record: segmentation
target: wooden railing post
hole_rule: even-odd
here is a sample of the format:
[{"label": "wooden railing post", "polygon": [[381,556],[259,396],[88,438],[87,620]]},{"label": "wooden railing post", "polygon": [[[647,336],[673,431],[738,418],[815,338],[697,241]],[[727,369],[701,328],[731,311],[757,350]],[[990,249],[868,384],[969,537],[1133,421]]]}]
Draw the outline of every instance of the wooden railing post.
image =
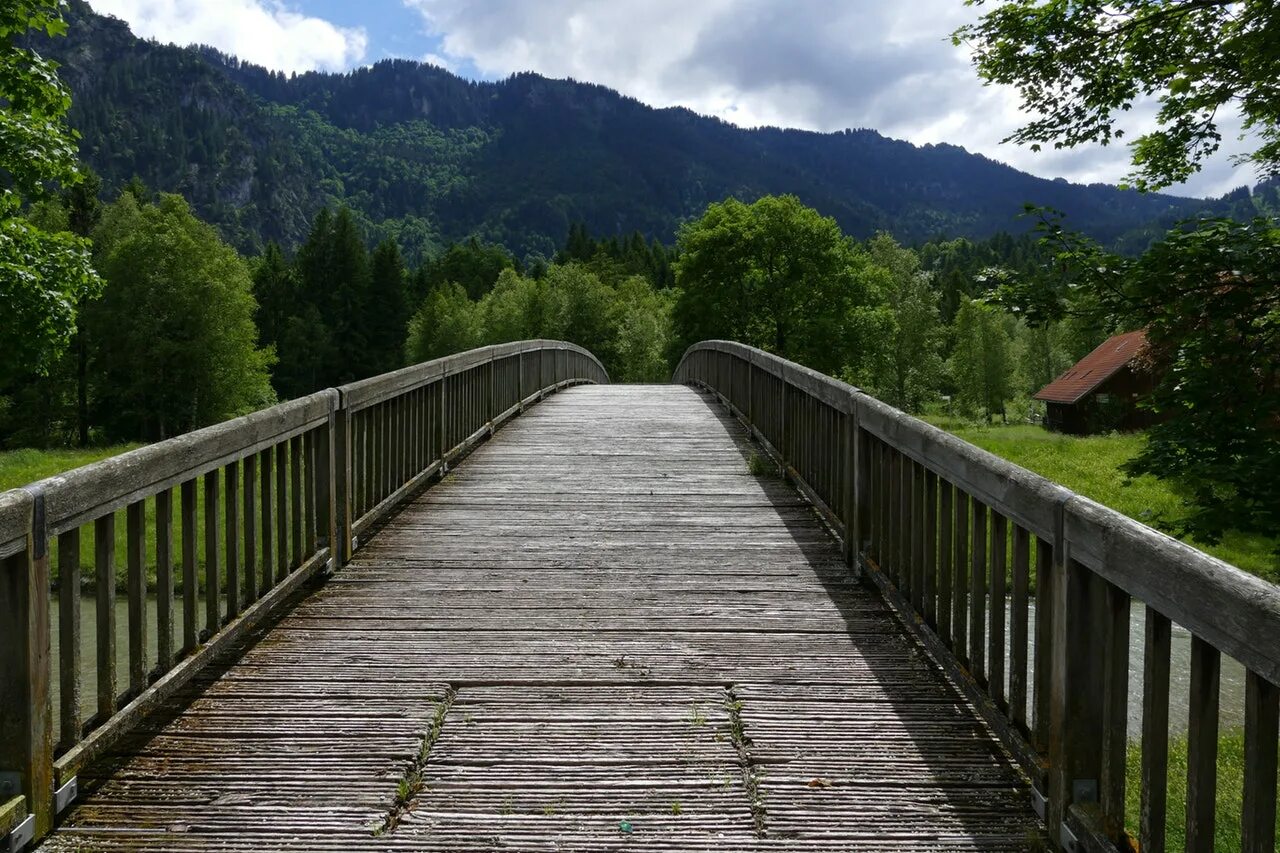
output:
[{"label": "wooden railing post", "polygon": [[330,547],[329,571],[335,571],[343,564],[338,532],[340,526],[339,514],[345,494],[339,486],[340,479],[345,483],[345,477],[341,476],[340,469],[345,469],[346,459],[345,446],[339,444],[339,430],[338,423],[342,415],[340,392],[332,391],[327,425],[323,430],[316,448],[317,465],[316,480],[318,492],[316,499],[317,517],[315,521],[317,534],[325,538],[321,547]]},{"label": "wooden railing post", "polygon": [[1099,801],[1103,762],[1105,680],[1103,670],[1107,609],[1105,582],[1086,567],[1072,560],[1060,513],[1057,525],[1050,606],[1052,610],[1048,748],[1049,768],[1046,819],[1051,838],[1060,842],[1069,806],[1096,807]]},{"label": "wooden railing post", "polygon": [[331,416],[332,480],[331,512],[333,517],[330,526],[331,533],[336,539],[332,553],[336,570],[350,561],[352,554],[353,526],[353,495],[352,446],[352,416],[340,393]]},{"label": "wooden railing post", "polygon": [[842,431],[843,447],[842,485],[844,497],[845,557],[847,565],[856,571],[862,538],[859,509],[862,498],[860,492],[859,427],[856,400],[851,402],[849,411],[844,415],[844,425]]},{"label": "wooden railing post", "polygon": [[37,838],[50,830],[54,819],[53,786],[53,712],[50,688],[51,668],[49,551],[42,492],[25,490],[11,493],[5,505],[0,505],[0,526],[12,528],[26,518],[27,540],[0,562],[0,711],[0,804],[19,794],[26,798],[27,809],[34,817],[34,833]]}]

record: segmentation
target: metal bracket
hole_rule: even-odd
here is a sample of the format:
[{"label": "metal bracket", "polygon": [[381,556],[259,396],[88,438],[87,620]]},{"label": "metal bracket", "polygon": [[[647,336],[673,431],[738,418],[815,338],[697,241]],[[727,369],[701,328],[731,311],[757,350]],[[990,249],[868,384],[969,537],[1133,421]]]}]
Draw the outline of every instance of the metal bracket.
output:
[{"label": "metal bracket", "polygon": [[1046,820],[1047,806],[1047,798],[1037,789],[1033,786],[1031,789],[1031,799],[1033,809],[1042,822]]},{"label": "metal bracket", "polygon": [[60,788],[55,791],[54,799],[55,801],[55,813],[60,814],[78,797],[78,777],[73,777]]},{"label": "metal bracket", "polygon": [[1088,804],[1097,803],[1099,795],[1098,786],[1098,781],[1095,779],[1077,779],[1072,781],[1072,804]]},{"label": "metal bracket", "polygon": [[1074,834],[1069,828],[1065,819],[1061,823],[1059,829],[1059,847],[1066,853],[1077,853],[1080,849],[1078,840]]},{"label": "metal bracket", "polygon": [[0,839],[0,843],[4,845],[2,849],[8,853],[18,853],[34,840],[35,816],[29,814],[24,820],[15,827],[11,831],[4,839]]},{"label": "metal bracket", "polygon": [[0,771],[0,802],[3,802],[22,793],[22,777],[20,773],[12,771]]},{"label": "metal bracket", "polygon": [[359,540],[358,536],[352,536],[350,544],[350,548],[353,553],[358,549],[359,545]]}]

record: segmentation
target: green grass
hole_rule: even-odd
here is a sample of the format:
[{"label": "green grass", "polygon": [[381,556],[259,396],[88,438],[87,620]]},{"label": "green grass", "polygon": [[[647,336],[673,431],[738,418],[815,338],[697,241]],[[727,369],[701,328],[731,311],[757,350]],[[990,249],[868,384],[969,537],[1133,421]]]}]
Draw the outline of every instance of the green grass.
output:
[{"label": "green grass", "polygon": [[42,479],[141,447],[138,443],[105,447],[74,449],[44,450],[24,449],[0,452],[0,492],[24,486]]},{"label": "green grass", "polygon": [[[98,448],[45,450],[23,449],[0,453],[0,491],[21,487],[42,479],[126,452],[142,445],[130,444]],[[85,524],[80,531],[80,565],[82,586],[93,588],[95,575],[95,559],[94,524]],[[124,511],[117,511],[115,521],[115,557],[117,584],[121,587],[127,583],[127,525]],[[154,588],[156,574],[155,565],[156,510],[154,496],[145,501],[146,527],[146,557],[149,587]],[[204,589],[204,505],[203,486],[196,488],[196,507],[197,573],[200,589]],[[51,543],[51,578],[56,586],[60,576],[57,544]],[[175,537],[180,529],[180,492],[176,487],[173,491],[173,509]],[[182,590],[179,544],[174,540],[175,589]],[[261,556],[262,530],[258,529],[257,550]],[[291,478],[284,493],[289,500]],[[241,472],[241,491],[246,487]],[[278,504],[278,494],[273,486],[272,491]],[[223,488],[221,495],[223,502],[227,499]],[[222,584],[226,582],[224,564]]]},{"label": "green grass", "polygon": [[[1120,467],[1140,451],[1146,438],[1140,434],[1114,434],[1084,437],[1066,436],[1032,425],[983,425],[946,416],[925,416],[925,420],[969,442],[1141,522],[1160,528],[1161,523],[1176,522],[1184,513],[1180,498],[1169,483],[1147,476],[1129,479]],[[1219,544],[1209,545],[1186,537],[1184,541],[1216,557],[1273,582],[1280,583],[1280,561],[1275,554],[1277,539],[1230,532]]]},{"label": "green grass", "polygon": [[[1218,853],[1228,853],[1241,850],[1241,822],[1245,756],[1243,730],[1224,731],[1219,738],[1217,769],[1217,782],[1214,850]],[[1187,738],[1171,738],[1169,747],[1166,833],[1168,850],[1182,850],[1185,845],[1186,786],[1187,778]],[[1136,838],[1140,824],[1141,804],[1141,746],[1135,741],[1129,747],[1126,765],[1126,827]],[[1280,832],[1280,815],[1276,827]]]}]

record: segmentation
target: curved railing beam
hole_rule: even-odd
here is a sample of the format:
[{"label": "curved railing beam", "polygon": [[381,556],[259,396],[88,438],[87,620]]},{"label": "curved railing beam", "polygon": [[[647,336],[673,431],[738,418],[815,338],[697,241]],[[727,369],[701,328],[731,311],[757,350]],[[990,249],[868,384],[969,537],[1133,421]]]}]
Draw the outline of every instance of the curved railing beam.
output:
[{"label": "curved railing beam", "polygon": [[[311,576],[349,560],[358,535],[525,407],[570,384],[610,381],[602,363],[584,348],[563,341],[533,340],[479,348],[323,391],[67,472],[0,495],[0,847],[11,829],[41,837],[76,794],[75,774],[253,627],[277,613]],[[94,637],[80,637],[81,531],[91,525],[97,631]],[[129,648],[129,671],[116,678],[116,566],[126,565],[128,618],[120,633]],[[51,660],[50,571],[55,553],[59,567],[59,657]],[[82,642],[97,659],[97,685],[80,685]],[[96,713],[86,722],[81,714],[82,686],[96,694]],[[123,553],[116,554],[117,513],[125,514]],[[155,571],[155,619],[147,605],[152,558]],[[148,660],[148,635],[156,632],[157,661]],[[54,710],[50,687],[56,677],[61,699]],[[16,777],[20,783],[11,792],[2,787]]]},{"label": "curved railing beam", "polygon": [[[1247,762],[1242,834],[1261,850],[1274,845],[1277,732],[1280,694],[1280,589],[874,399],[858,389],[758,349],[729,341],[705,341],[686,350],[673,379],[709,390],[743,420],[843,537],[851,564],[865,571],[992,722],[1043,795],[1047,822],[1055,840],[1066,846],[1073,834],[1085,834],[1098,845],[1116,845],[1129,830],[1148,840],[1163,837],[1168,735],[1170,627],[1174,622],[1192,633],[1188,849],[1211,849],[1218,731],[1218,658],[1225,653],[1246,667],[1245,751],[1264,758]],[[1143,709],[1143,825],[1126,828],[1124,803],[1131,601],[1146,607]],[[1036,576],[1034,633],[1029,626],[1031,570]],[[1005,622],[1012,632],[1006,653]]]}]

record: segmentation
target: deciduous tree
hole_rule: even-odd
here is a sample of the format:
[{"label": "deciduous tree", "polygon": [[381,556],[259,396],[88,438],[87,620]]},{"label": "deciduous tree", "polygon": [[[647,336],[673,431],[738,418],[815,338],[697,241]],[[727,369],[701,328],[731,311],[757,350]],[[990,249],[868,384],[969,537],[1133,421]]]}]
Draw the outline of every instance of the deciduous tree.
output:
[{"label": "deciduous tree", "polygon": [[22,214],[24,202],[42,197],[53,184],[72,186],[77,182],[76,135],[64,121],[71,97],[56,75],[56,65],[16,42],[33,29],[52,36],[66,33],[64,0],[13,0],[0,5],[0,305],[0,341],[0,382],[33,370],[43,374],[73,338],[78,304],[99,292],[102,283],[91,265],[89,247],[84,238],[68,231],[45,231]]}]

